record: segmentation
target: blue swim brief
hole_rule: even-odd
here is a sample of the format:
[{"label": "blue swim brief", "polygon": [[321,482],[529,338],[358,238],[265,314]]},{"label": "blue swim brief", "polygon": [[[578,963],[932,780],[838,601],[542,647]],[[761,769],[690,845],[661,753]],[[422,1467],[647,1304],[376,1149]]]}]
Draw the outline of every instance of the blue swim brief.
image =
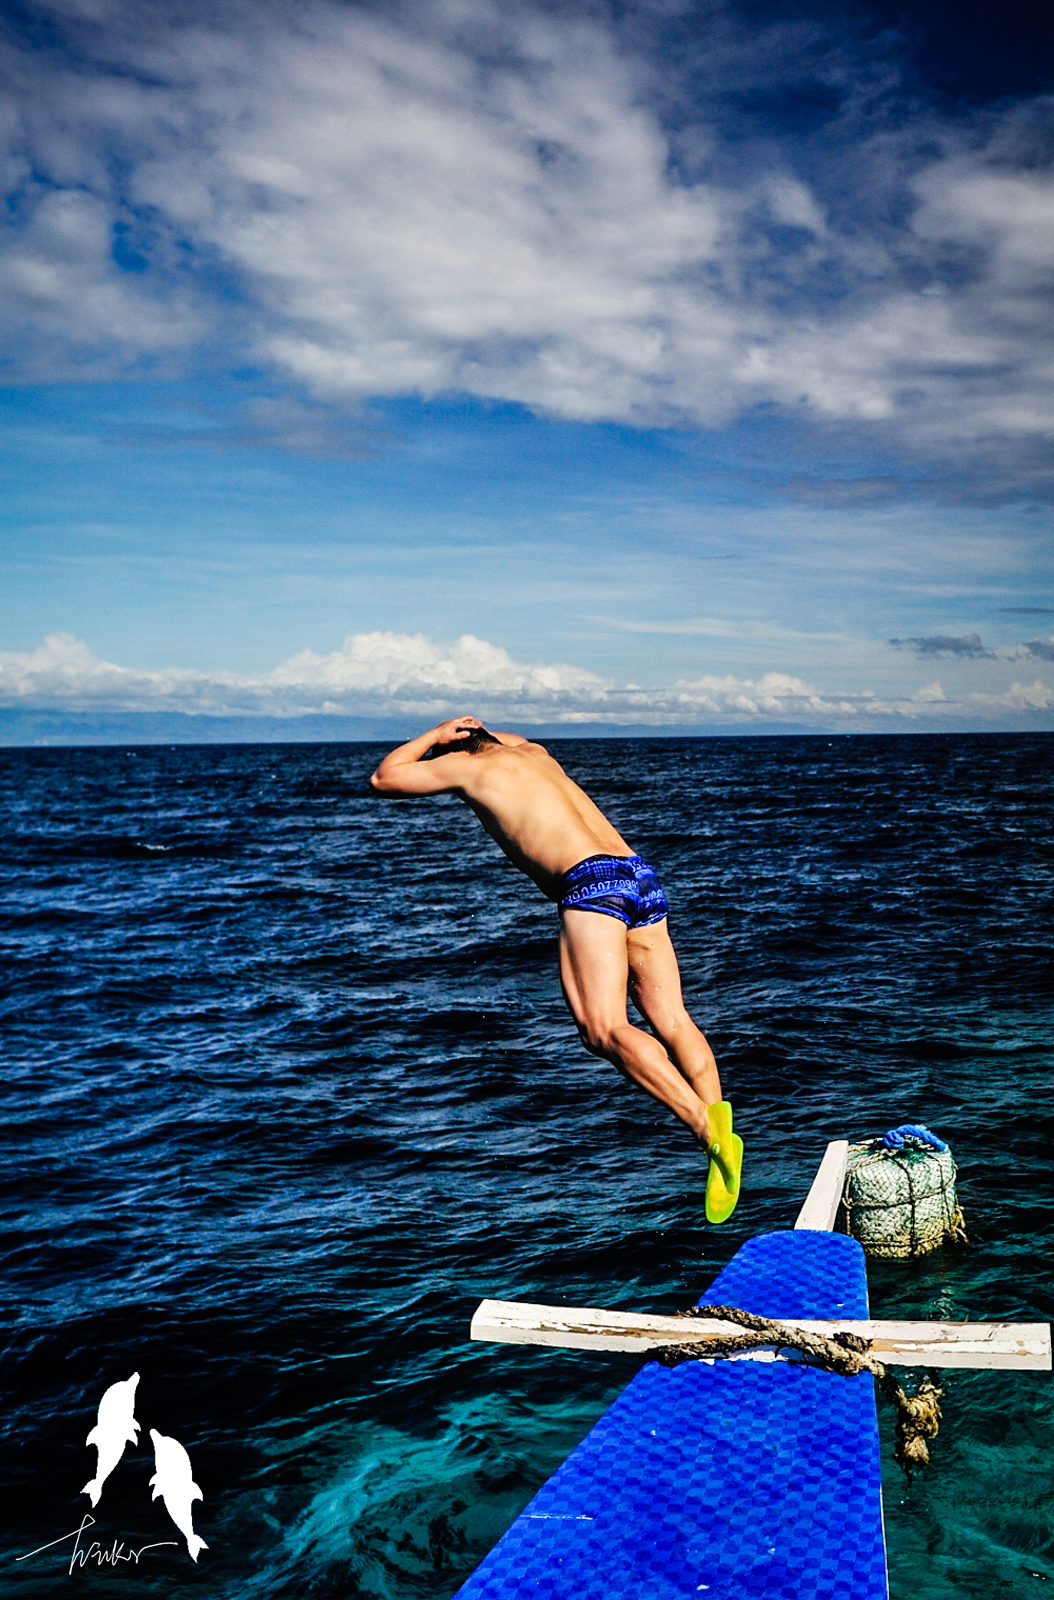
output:
[{"label": "blue swim brief", "polygon": [[559,908],[561,912],[570,909],[592,911],[615,917],[631,929],[642,927],[662,920],[668,913],[668,904],[659,879],[650,865],[637,855],[626,857],[596,855],[587,858],[570,868],[563,876]]}]

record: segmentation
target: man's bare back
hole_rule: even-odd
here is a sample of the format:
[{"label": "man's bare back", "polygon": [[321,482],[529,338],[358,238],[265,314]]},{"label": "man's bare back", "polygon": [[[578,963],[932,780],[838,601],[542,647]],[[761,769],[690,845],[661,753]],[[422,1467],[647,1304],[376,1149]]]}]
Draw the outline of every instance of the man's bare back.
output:
[{"label": "man's bare back", "polygon": [[424,750],[454,744],[454,748],[421,766],[421,757],[411,753],[420,740],[412,741],[384,759],[371,779],[371,787],[379,794],[407,796],[455,792],[471,807],[488,833],[520,871],[526,872],[549,899],[558,900],[562,877],[569,868],[592,854],[629,857],[632,849],[594,803],[542,746],[510,732],[492,736],[500,742],[485,744],[473,755],[455,747],[483,724],[469,717],[442,725],[421,738],[435,741]]},{"label": "man's bare back", "polygon": [[[561,908],[560,958],[562,987],[584,1045],[671,1109],[709,1151],[716,1167],[708,1186],[708,1215],[711,1187],[725,1185],[722,1220],[734,1205],[739,1183],[731,1125],[712,1050],[684,1007],[679,971],[667,927],[665,898],[657,878],[589,797],[542,746],[513,733],[489,734],[477,718],[463,717],[443,723],[389,753],[369,780],[375,793],[396,799],[454,793],[466,802],[509,859]],[[628,1021],[627,994],[650,1024],[651,1035]],[[720,1128],[714,1128],[708,1110],[715,1112]]]}]

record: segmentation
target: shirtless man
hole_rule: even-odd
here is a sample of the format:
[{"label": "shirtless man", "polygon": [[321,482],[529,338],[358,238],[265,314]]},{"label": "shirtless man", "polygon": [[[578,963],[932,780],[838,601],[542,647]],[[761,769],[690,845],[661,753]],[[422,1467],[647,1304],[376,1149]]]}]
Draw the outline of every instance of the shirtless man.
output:
[{"label": "shirtless man", "polygon": [[[463,799],[506,855],[560,910],[560,968],[563,991],[586,1049],[612,1063],[627,1077],[672,1110],[719,1165],[732,1207],[737,1196],[741,1142],[732,1134],[730,1109],[723,1103],[715,1055],[683,1004],[679,969],[667,927],[667,902],[657,876],[543,746],[513,733],[490,734],[477,718],[465,716],[442,723],[387,754],[370,779],[372,790],[393,799],[453,793]],[[627,993],[651,1026],[652,1035],[633,1025],[627,1018]]]}]

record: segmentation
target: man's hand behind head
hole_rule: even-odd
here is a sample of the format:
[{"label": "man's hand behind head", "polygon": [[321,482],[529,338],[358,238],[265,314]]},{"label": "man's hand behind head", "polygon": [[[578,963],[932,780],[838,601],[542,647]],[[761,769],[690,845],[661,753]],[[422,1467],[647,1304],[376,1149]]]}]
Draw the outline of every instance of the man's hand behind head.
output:
[{"label": "man's hand behind head", "polygon": [[443,722],[434,731],[433,750],[440,748],[451,748],[464,743],[474,730],[483,728],[482,722],[473,716],[463,716]]},{"label": "man's hand behind head", "polygon": [[453,729],[453,735],[442,742],[437,740],[430,753],[432,757],[439,757],[460,750],[474,755],[490,746],[500,746],[504,740],[492,734],[477,718],[462,718],[446,724],[438,732]]}]

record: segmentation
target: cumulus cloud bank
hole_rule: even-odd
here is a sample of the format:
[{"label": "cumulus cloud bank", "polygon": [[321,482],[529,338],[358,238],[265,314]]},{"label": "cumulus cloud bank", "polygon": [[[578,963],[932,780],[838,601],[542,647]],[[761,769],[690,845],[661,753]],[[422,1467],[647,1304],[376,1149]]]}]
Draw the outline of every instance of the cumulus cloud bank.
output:
[{"label": "cumulus cloud bank", "polygon": [[567,663],[518,663],[505,649],[468,634],[446,646],[422,636],[379,631],[352,635],[333,653],[302,650],[271,671],[262,674],[210,673],[175,668],[148,670],[127,668],[97,658],[84,643],[65,633],[53,634],[33,652],[0,651],[0,706],[42,710],[128,712],[173,711],[195,715],[340,716],[399,716],[422,721],[470,712],[520,725],[592,723],[659,728],[708,724],[840,724],[865,726],[880,717],[912,721],[938,713],[954,718],[976,714],[979,708],[1044,711],[1054,705],[1054,691],[1038,680],[1029,687],[1015,682],[1004,694],[974,694],[958,702],[933,682],[899,699],[882,699],[871,693],[824,693],[792,674],[770,670],[755,680],[707,674],[653,690],[623,685]]},{"label": "cumulus cloud bank", "polygon": [[[758,404],[882,430],[930,456],[1013,461],[1016,485],[1043,482],[1054,417],[1054,326],[1048,295],[1054,183],[1043,149],[1049,105],[1016,106],[968,124],[916,111],[909,122],[867,64],[789,28],[745,28],[715,5],[689,69],[658,60],[641,22],[634,35],[592,9],[419,0],[412,6],[342,6],[327,0],[175,7],[120,0],[94,6],[42,2],[34,9],[49,27],[6,39],[2,60],[14,88],[0,129],[8,206],[0,268],[10,370],[37,375],[160,368],[201,349],[270,366],[330,403],[457,389],[572,419],[719,424]],[[722,107],[771,88],[777,63],[784,81],[798,69],[842,106],[809,149],[728,129]]]}]

